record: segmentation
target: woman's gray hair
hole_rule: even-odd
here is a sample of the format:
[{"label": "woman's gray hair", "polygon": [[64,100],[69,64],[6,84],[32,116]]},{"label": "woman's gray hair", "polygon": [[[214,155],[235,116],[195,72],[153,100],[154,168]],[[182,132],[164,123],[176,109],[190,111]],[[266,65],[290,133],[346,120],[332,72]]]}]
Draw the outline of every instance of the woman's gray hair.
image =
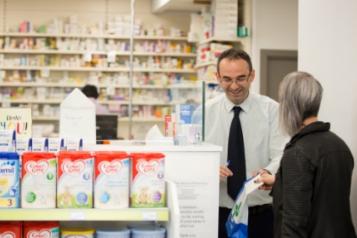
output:
[{"label": "woman's gray hair", "polygon": [[313,116],[317,116],[320,106],[322,97],[323,89],[321,85],[311,74],[304,72],[292,72],[285,76],[283,80],[281,81],[279,89],[279,97],[280,107],[279,111],[280,115],[280,121],[283,128],[290,136],[294,135],[300,130],[303,125],[303,121],[307,118]]}]

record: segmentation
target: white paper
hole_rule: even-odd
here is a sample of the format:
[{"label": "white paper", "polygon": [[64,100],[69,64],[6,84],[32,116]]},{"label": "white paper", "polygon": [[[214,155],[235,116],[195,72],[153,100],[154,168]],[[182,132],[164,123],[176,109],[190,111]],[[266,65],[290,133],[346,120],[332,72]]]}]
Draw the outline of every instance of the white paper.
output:
[{"label": "white paper", "polygon": [[260,178],[260,174],[259,174],[254,177],[253,177],[248,181],[247,181],[245,185],[246,189],[246,193],[247,195],[253,192],[258,189],[258,188],[262,185],[264,184],[262,182],[256,183],[255,181]]},{"label": "white paper", "polygon": [[83,56],[83,60],[86,62],[90,62],[92,59],[92,53],[90,52],[85,52]]},{"label": "white paper", "polygon": [[107,62],[110,63],[114,63],[116,59],[116,52],[115,51],[111,51],[107,53]]},{"label": "white paper", "polygon": [[61,104],[60,109],[60,138],[82,138],[86,143],[91,144],[96,144],[96,134],[95,111],[95,106],[93,102],[89,99],[78,89],[74,89],[64,100]]}]

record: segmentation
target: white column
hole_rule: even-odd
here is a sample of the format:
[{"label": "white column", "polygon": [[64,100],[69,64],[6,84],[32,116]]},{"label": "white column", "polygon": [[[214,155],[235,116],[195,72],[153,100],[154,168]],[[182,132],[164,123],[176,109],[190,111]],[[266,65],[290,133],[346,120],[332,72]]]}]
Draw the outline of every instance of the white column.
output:
[{"label": "white column", "polygon": [[322,84],[324,88],[324,92],[322,106],[320,115],[320,119],[331,122],[333,131],[344,139],[349,146],[355,158],[355,165],[353,181],[351,192],[351,208],[355,226],[357,229],[357,137],[357,33],[357,0],[345,0],[341,1],[331,0],[299,0],[299,31],[298,35],[299,69],[312,73]]}]

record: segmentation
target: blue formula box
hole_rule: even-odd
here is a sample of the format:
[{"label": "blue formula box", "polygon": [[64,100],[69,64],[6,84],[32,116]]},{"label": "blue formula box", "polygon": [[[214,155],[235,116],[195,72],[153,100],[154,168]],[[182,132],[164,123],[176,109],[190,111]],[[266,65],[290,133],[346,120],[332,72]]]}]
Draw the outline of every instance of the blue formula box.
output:
[{"label": "blue formula box", "polygon": [[19,186],[19,169],[20,166],[19,161],[19,155],[14,152],[0,152],[0,208],[19,208],[20,195]]}]

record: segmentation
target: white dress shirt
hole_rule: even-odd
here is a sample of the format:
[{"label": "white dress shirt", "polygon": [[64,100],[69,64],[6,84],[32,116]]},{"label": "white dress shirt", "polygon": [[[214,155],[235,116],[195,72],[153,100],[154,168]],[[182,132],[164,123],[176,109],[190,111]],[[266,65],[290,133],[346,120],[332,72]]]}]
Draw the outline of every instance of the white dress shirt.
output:
[{"label": "white dress shirt", "polygon": [[[285,146],[289,138],[281,132],[278,123],[278,103],[270,98],[250,92],[246,100],[239,105],[235,105],[228,99],[224,93],[210,100],[206,103],[205,132],[205,141],[222,146],[223,150],[221,156],[221,165],[227,165],[227,154],[230,125],[234,114],[232,110],[233,106],[240,106],[242,110],[239,115],[241,123],[244,141],[246,168],[246,172],[247,178],[251,177],[253,173],[261,169],[265,169],[275,174],[280,164],[280,160]],[[271,203],[272,201],[268,191],[263,191],[259,190],[252,193],[248,198],[248,206],[253,206]],[[234,202],[227,192],[227,179],[220,181],[220,207],[233,208]]]}]

